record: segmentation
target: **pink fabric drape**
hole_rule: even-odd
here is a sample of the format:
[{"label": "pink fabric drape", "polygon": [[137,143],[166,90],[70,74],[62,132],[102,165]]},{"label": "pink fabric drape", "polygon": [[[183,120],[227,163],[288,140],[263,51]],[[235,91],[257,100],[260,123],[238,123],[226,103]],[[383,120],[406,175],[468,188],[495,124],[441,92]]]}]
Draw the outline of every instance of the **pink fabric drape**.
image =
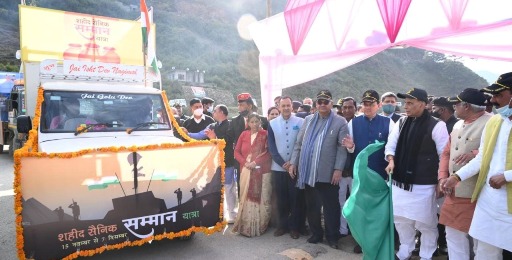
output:
[{"label": "pink fabric drape", "polygon": [[395,43],[395,41],[399,32],[406,15],[411,2],[411,0],[376,0],[379,7],[380,13],[384,23],[389,39],[391,43]]},{"label": "pink fabric drape", "polygon": [[449,22],[450,26],[452,30],[456,30],[460,28],[461,24],[462,17],[465,11],[466,7],[468,3],[468,0],[440,0],[443,10]]},{"label": "pink fabric drape", "polygon": [[[361,1],[345,1],[336,3],[333,1],[328,1],[324,3],[328,11],[329,25],[333,39],[333,41],[336,46],[336,50],[340,50],[345,42],[347,36],[353,23],[355,18],[360,10]],[[346,26],[338,26],[343,23]]]},{"label": "pink fabric drape", "polygon": [[288,0],[284,13],[290,39],[291,46],[293,51],[295,55],[297,54],[312,25],[316,18],[318,13],[324,2],[324,0]]},{"label": "pink fabric drape", "polygon": [[259,60],[263,110],[267,109],[275,96],[282,94],[282,89],[296,85],[321,77],[349,66],[389,48],[397,46],[410,46],[453,55],[508,61],[512,61],[512,37],[508,37],[512,32],[512,16],[510,9],[512,2],[500,0],[362,0],[327,0],[323,1],[305,0],[290,0],[285,12],[251,25],[251,34],[260,52]]}]

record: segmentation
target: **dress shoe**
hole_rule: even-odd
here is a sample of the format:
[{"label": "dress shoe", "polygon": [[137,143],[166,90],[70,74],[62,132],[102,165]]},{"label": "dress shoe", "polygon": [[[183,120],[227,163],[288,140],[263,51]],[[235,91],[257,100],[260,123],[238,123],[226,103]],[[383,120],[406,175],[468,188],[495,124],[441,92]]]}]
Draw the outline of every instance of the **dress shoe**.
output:
[{"label": "dress shoe", "polygon": [[302,228],[299,230],[299,232],[300,234],[304,236],[309,236],[310,234],[309,229],[306,227]]},{"label": "dress shoe", "polygon": [[310,237],[307,241],[309,243],[315,244],[319,242],[322,242],[323,240],[323,238],[322,237],[318,237],[314,235]]},{"label": "dress shoe", "polygon": [[353,252],[357,254],[361,254],[362,253],[362,249],[360,245],[356,245],[353,250]]},{"label": "dress shoe", "polygon": [[328,244],[331,248],[336,249],[338,249],[338,243],[335,241],[329,241]]},{"label": "dress shoe", "polygon": [[437,250],[438,254],[441,255],[448,255],[448,248],[445,246],[439,245],[438,249]]},{"label": "dress shoe", "polygon": [[274,236],[276,237],[284,235],[287,231],[284,229],[278,229],[274,232]]},{"label": "dress shoe", "polygon": [[294,230],[293,230],[291,231],[290,232],[290,237],[293,239],[298,239],[300,237],[300,233],[298,231]]}]

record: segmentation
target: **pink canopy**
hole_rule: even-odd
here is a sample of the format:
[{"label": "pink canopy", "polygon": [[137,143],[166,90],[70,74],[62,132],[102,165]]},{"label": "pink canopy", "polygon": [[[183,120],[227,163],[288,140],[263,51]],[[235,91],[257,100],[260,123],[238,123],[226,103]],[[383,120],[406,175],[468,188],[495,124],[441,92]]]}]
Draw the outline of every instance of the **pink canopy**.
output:
[{"label": "pink canopy", "polygon": [[259,60],[262,101],[264,111],[271,105],[274,97],[282,93],[282,89],[303,83],[323,76],[349,66],[389,48],[397,48],[410,46],[438,52],[468,57],[512,61],[512,15],[509,1],[499,0],[314,0],[289,0],[284,12],[253,24],[250,28],[252,37],[260,52]]}]

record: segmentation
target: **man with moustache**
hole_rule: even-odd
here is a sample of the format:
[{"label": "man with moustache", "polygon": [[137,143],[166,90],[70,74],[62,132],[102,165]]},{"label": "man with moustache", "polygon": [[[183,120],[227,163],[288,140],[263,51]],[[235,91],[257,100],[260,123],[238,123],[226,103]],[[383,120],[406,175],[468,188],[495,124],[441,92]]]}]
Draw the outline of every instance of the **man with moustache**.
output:
[{"label": "man with moustache", "polygon": [[330,248],[338,249],[338,245],[341,208],[339,202],[332,199],[338,196],[339,184],[346,159],[347,153],[346,149],[341,146],[341,141],[348,133],[346,120],[332,111],[332,93],[327,90],[322,90],[317,95],[317,112],[306,117],[304,122],[299,132],[290,163],[288,172],[292,178],[297,178],[297,187],[305,190],[308,223],[313,234],[307,241],[311,243],[317,243],[323,241],[324,233],[321,223],[321,210],[323,206],[325,229],[325,235]]},{"label": "man with moustache", "polygon": [[357,103],[353,97],[346,97],[342,99],[340,104],[342,112],[342,116],[349,122],[354,118],[355,118],[356,114]]},{"label": "man with moustache", "polygon": [[442,153],[439,168],[439,191],[444,193],[445,200],[441,208],[439,223],[446,226],[446,237],[449,259],[456,260],[470,259],[470,243],[468,234],[476,203],[471,203],[471,196],[474,190],[478,176],[474,176],[460,183],[454,190],[442,188],[450,174],[454,173],[474,158],[478,152],[482,132],[486,123],[492,116],[492,115],[485,112],[486,104],[486,95],[476,89],[468,88],[456,96],[447,100],[452,103],[457,115],[461,120],[454,125],[453,130],[450,135],[450,140]]},{"label": "man with moustache", "polygon": [[400,247],[395,257],[402,260],[410,258],[415,246],[416,229],[422,233],[419,256],[424,259],[431,259],[437,247],[438,232],[437,227],[438,222],[437,215],[436,190],[439,158],[449,138],[445,123],[431,116],[426,107],[428,100],[426,91],[418,88],[413,88],[403,94],[399,93],[397,97],[405,99],[405,110],[407,116],[399,119],[390,134],[385,149],[386,159],[389,163],[386,169],[386,173],[392,173],[393,183],[392,191],[393,201],[394,223],[399,235]]},{"label": "man with moustache", "polygon": [[[355,158],[354,154],[348,153],[347,158],[342,174],[342,178],[340,182],[339,197],[340,207],[343,208],[347,198],[347,192],[349,195],[352,191],[353,165]],[[338,100],[338,110],[337,114],[345,118],[350,125],[351,120],[355,118],[355,110],[357,105],[355,99],[351,97],[346,97]],[[348,227],[346,219],[340,214],[340,234],[342,237],[348,235]],[[353,248],[355,253],[360,253],[362,252],[360,247]]]},{"label": "man with moustache", "polygon": [[454,189],[459,182],[465,181],[478,173],[478,177],[472,194],[471,201],[476,201],[476,206],[468,234],[478,241],[475,259],[502,259],[502,249],[512,251],[512,136],[511,132],[512,126],[512,71],[501,75],[495,83],[481,90],[492,95],[491,101],[495,106],[498,113],[488,120],[481,136],[479,150],[475,158],[449,177],[443,185],[443,189]]}]

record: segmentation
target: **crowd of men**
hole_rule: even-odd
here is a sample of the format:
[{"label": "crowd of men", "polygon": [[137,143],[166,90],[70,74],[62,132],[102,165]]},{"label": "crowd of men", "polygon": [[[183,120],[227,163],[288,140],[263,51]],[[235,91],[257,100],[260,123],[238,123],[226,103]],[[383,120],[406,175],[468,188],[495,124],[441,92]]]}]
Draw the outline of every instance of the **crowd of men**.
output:
[{"label": "crowd of men", "polygon": [[[325,241],[332,248],[337,249],[339,239],[350,234],[350,228],[340,212],[352,190],[353,166],[357,155],[374,141],[385,142],[386,146],[369,157],[368,167],[377,173],[374,178],[386,179],[392,175],[392,194],[397,251],[396,259],[409,259],[416,253],[423,259],[431,259],[436,253],[447,253],[450,259],[504,259],[512,249],[512,104],[512,72],[500,76],[495,83],[481,89],[468,88],[450,97],[430,97],[424,89],[413,88],[404,93],[387,92],[381,95],[373,90],[365,90],[359,98],[343,97],[335,103],[329,90],[321,90],[314,99],[306,98],[301,102],[286,96],[275,97],[275,107],[268,109],[268,115],[274,109],[272,118],[261,116],[262,126],[268,133],[268,148],[272,158],[273,195],[276,203],[274,217],[276,228],[273,236],[281,236],[287,233],[294,239],[312,234],[307,240],[310,244]],[[184,116],[179,105],[175,105],[175,114],[185,132],[195,139],[221,138],[226,140],[225,155],[226,218],[229,224],[235,219],[239,165],[233,158],[233,148],[246,125],[248,114],[258,111],[249,92],[237,95],[239,115],[229,118],[227,106],[220,103],[213,107],[214,99],[190,99],[191,118]],[[364,253],[365,249],[358,245],[353,250],[357,253]],[[403,112],[398,105],[399,101],[403,104]],[[275,109],[280,113],[275,117]]]}]

